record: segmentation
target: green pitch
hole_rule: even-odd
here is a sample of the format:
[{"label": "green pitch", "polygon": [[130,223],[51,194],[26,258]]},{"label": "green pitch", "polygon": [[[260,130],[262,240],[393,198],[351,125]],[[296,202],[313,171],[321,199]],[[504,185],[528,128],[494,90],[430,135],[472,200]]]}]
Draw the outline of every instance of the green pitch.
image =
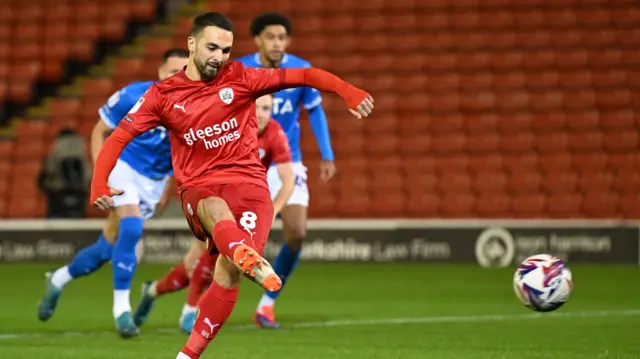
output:
[{"label": "green pitch", "polygon": [[[537,315],[521,306],[511,290],[512,269],[488,270],[475,266],[415,264],[303,264],[290,282],[277,307],[279,318],[287,328],[279,331],[261,331],[251,327],[252,315],[260,293],[255,285],[247,281],[240,292],[240,299],[227,325],[203,357],[222,359],[278,358],[297,359],[325,358],[372,359],[380,358],[487,359],[533,359],[640,358],[640,272],[637,267],[587,266],[571,265],[576,289],[569,303],[555,313]],[[139,337],[129,340],[120,339],[114,332],[111,314],[111,271],[109,266],[94,275],[69,284],[64,292],[55,315],[45,324],[36,319],[36,305],[44,287],[44,272],[55,265],[31,264],[2,264],[0,268],[2,283],[0,298],[0,358],[59,359],[142,359],[175,358],[186,339],[176,328],[185,293],[172,294],[159,300],[155,311]],[[133,304],[137,303],[141,281],[162,275],[168,266],[139,265],[134,283]]]}]

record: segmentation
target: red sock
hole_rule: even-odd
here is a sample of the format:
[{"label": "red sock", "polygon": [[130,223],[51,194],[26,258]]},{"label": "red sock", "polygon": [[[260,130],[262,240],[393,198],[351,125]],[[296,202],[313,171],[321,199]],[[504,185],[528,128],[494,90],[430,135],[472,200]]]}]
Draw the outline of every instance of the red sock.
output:
[{"label": "red sock", "polygon": [[244,244],[254,249],[256,248],[255,244],[248,233],[238,227],[235,221],[231,220],[224,220],[216,223],[213,228],[211,234],[214,240],[216,246],[221,253],[233,259],[233,254],[235,249],[238,244]]},{"label": "red sock", "polygon": [[199,358],[213,338],[215,337],[232,312],[238,296],[238,288],[226,289],[214,281],[211,286],[202,297],[199,303],[199,313],[192,331],[186,344],[181,351],[192,359]]},{"label": "red sock", "polygon": [[189,285],[189,279],[187,275],[185,267],[183,263],[173,267],[164,277],[157,281],[156,287],[156,291],[158,296],[176,291],[183,289]]},{"label": "red sock", "polygon": [[205,252],[200,257],[189,284],[186,303],[192,307],[196,307],[201,296],[204,290],[211,282],[213,278],[213,273],[218,255],[219,254],[211,255]]}]

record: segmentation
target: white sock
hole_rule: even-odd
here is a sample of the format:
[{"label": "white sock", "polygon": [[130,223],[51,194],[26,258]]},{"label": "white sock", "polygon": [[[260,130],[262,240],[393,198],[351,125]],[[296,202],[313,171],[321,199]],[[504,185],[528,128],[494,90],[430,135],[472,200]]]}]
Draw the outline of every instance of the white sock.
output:
[{"label": "white sock", "polygon": [[73,278],[69,272],[68,267],[69,266],[64,266],[55,271],[52,276],[51,279],[52,284],[58,288],[61,289],[68,283],[73,280]]},{"label": "white sock", "polygon": [[186,315],[184,314],[195,312],[197,310],[196,307],[193,307],[185,303],[182,310],[182,316]]},{"label": "white sock", "polygon": [[147,293],[153,297],[157,297],[157,281],[154,281],[149,287],[148,291]]},{"label": "white sock", "polygon": [[180,352],[177,357],[176,359],[192,359],[189,356],[181,352]]},{"label": "white sock", "polygon": [[114,318],[118,318],[121,315],[126,312],[131,312],[130,297],[130,290],[114,290],[114,295],[113,312]]},{"label": "white sock", "polygon": [[263,306],[272,306],[275,304],[275,300],[267,295],[265,294],[264,293],[258,305],[258,311],[260,311]]}]

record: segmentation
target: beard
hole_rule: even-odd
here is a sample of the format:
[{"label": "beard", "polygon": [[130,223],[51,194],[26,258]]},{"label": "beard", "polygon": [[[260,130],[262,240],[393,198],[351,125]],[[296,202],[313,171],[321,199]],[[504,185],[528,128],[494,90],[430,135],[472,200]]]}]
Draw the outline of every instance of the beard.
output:
[{"label": "beard", "polygon": [[284,52],[280,51],[272,51],[268,53],[266,57],[271,64],[272,67],[276,68],[280,67],[281,64],[284,56]]},{"label": "beard", "polygon": [[195,60],[195,65],[197,69],[200,74],[203,81],[208,81],[212,79],[216,76],[218,71],[223,64],[221,62],[213,61],[199,61]]}]

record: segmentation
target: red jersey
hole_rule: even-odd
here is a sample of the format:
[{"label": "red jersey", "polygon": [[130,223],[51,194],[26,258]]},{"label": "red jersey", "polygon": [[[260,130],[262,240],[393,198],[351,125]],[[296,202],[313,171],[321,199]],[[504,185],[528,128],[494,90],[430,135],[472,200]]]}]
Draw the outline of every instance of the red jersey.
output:
[{"label": "red jersey", "polygon": [[281,126],[277,121],[271,119],[262,133],[258,136],[260,158],[264,167],[268,169],[272,163],[278,164],[290,162],[292,161],[292,157],[288,142],[288,139]]},{"label": "red jersey", "polygon": [[161,82],[153,84],[118,126],[135,136],[158,126],[166,128],[169,133],[174,175],[180,187],[184,188],[231,183],[251,183],[268,188],[265,177],[265,169],[261,162],[258,147],[258,128],[255,110],[255,100],[262,95],[284,88],[285,69],[263,69],[245,68],[240,62],[231,62],[220,69],[216,78],[208,82],[190,80],[183,71]]}]

